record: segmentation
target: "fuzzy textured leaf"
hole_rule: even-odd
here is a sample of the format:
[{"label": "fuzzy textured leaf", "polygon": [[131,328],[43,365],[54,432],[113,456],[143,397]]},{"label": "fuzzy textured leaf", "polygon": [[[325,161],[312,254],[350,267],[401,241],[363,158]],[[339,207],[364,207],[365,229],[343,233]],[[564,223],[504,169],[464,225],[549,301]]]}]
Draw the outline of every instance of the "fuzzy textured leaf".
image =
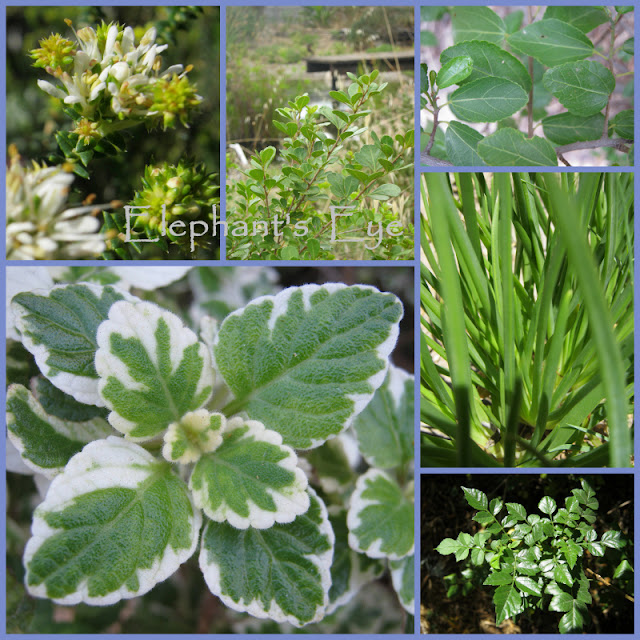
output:
[{"label": "fuzzy textured leaf", "polygon": [[372,287],[328,284],[288,288],[277,295],[258,298],[245,307],[229,315],[221,325],[214,346],[216,365],[236,398],[223,411],[226,415],[245,410],[249,417],[280,433],[284,443],[295,448],[312,448],[346,429],[367,404],[386,377],[389,355],[397,339],[399,321],[402,316],[402,305],[394,295],[381,293]]},{"label": "fuzzy textured leaf", "polygon": [[615,79],[611,71],[599,62],[587,61],[583,60],[564,64],[552,68],[545,72],[543,79],[543,86],[558,98],[571,114],[584,117],[592,116],[606,107],[610,95],[615,87]]},{"label": "fuzzy textured leaf", "polygon": [[401,466],[413,459],[414,421],[414,378],[403,370],[391,365],[384,383],[376,392],[372,400],[354,422],[353,426],[358,442],[360,452],[370,465],[382,469],[388,469]]},{"label": "fuzzy textured leaf", "polygon": [[103,418],[95,418],[81,422],[66,421],[48,414],[34,396],[22,385],[11,385],[7,391],[7,426],[9,438],[20,453],[25,464],[35,471],[51,478],[62,472],[69,459],[81,450],[88,442],[106,437],[114,432]]},{"label": "fuzzy textured leaf", "polygon": [[329,602],[328,594],[331,583],[330,569],[334,545],[334,535],[327,516],[326,507],[309,488],[310,506],[308,511],[288,524],[276,524],[266,531],[252,528],[240,530],[228,524],[209,521],[203,532],[200,556],[200,566],[210,591],[232,609],[245,612],[260,618],[269,618],[278,622],[289,622],[298,627],[321,619]]},{"label": "fuzzy textured leaf", "polygon": [[14,297],[11,306],[24,345],[33,355],[40,370],[54,385],[80,402],[105,406],[98,392],[98,376],[94,365],[95,353],[97,348],[96,337],[98,326],[107,318],[109,310],[115,302],[126,299],[135,300],[131,296],[111,286],[101,286],[89,283],[55,286],[47,294],[21,293]]},{"label": "fuzzy textured leaf", "polygon": [[227,522],[239,529],[250,527],[265,529],[270,527],[276,522],[289,523],[309,508],[309,499],[306,490],[308,482],[303,471],[297,467],[297,456],[291,448],[283,445],[281,436],[277,432],[266,430],[260,422],[236,417],[228,421],[222,431],[222,444],[214,451],[203,455],[196,464],[189,482],[195,504],[202,509],[207,517],[217,522]]},{"label": "fuzzy textured leaf", "polygon": [[349,543],[352,548],[373,558],[387,557],[393,561],[414,553],[414,505],[403,494],[397,483],[386,473],[377,469],[370,469],[358,479],[355,490],[352,495],[347,520],[349,531]]},{"label": "fuzzy textured leaf", "polygon": [[470,57],[465,55],[452,58],[447,61],[440,70],[437,75],[437,83],[439,88],[442,89],[455,84],[459,84],[471,75],[473,68],[473,61]]},{"label": "fuzzy textured leaf", "polygon": [[503,41],[506,33],[506,27],[502,19],[493,11],[487,7],[477,6],[458,6],[451,10],[454,43],[470,40],[480,40],[487,41],[499,44]]},{"label": "fuzzy textured leaf", "polygon": [[191,330],[185,327],[177,316],[153,304],[145,302],[133,303],[123,301],[113,305],[109,312],[108,320],[100,325],[97,336],[96,370],[100,376],[99,392],[106,406],[111,410],[108,421],[119,431],[136,440],[150,439],[163,432],[170,424],[178,422],[185,414],[200,408],[212,394],[213,374],[208,350]]},{"label": "fuzzy textured leaf", "polygon": [[567,23],[577,28],[584,33],[588,33],[598,26],[608,21],[609,17],[607,12],[604,8],[595,6],[548,6],[544,14],[544,19],[556,19]]},{"label": "fuzzy textured leaf", "polygon": [[619,112],[609,121],[609,135],[617,135],[620,137],[633,140],[634,138],[634,109],[630,109]]},{"label": "fuzzy textured leaf", "polygon": [[69,461],[64,471],[53,480],[45,500],[35,511],[31,537],[25,549],[26,585],[32,595],[50,598],[61,604],[69,605],[81,603],[105,605],[143,594],[175,572],[195,551],[201,523],[200,513],[192,506],[185,483],[173,474],[168,464],[157,460],[136,444],[112,436],[91,443]]},{"label": "fuzzy textured leaf", "polygon": [[392,582],[394,588],[403,607],[410,615],[414,615],[415,598],[414,581],[414,573],[415,557],[412,555],[397,561],[390,561],[389,566],[390,566]]},{"label": "fuzzy textured leaf", "polygon": [[542,119],[543,130],[546,137],[552,142],[557,145],[565,145],[580,141],[586,141],[599,139],[602,135],[604,127],[604,115],[600,113],[587,117],[576,116],[570,113],[563,113],[546,117]]},{"label": "fuzzy textured leaf", "polygon": [[466,125],[453,120],[449,124],[445,132],[445,147],[450,162],[457,166],[481,166],[485,164],[477,153],[477,146],[480,141],[484,139],[483,135]]}]

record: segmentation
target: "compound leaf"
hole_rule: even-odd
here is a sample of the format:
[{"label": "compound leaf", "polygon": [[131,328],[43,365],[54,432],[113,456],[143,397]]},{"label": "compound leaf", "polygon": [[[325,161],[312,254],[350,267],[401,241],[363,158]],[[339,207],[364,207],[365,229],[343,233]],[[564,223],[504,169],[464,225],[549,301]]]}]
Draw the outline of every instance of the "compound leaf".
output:
[{"label": "compound leaf", "polygon": [[186,486],[164,461],[160,462],[139,446],[120,438],[111,436],[89,444],[69,461],[63,473],[54,478],[44,502],[35,510],[31,537],[25,549],[26,585],[32,595],[49,598],[61,604],[70,605],[82,602],[97,605],[105,605],[143,594],[175,572],[195,551],[201,523],[200,513],[192,506]]},{"label": "compound leaf", "polygon": [[385,469],[402,466],[413,458],[414,422],[414,378],[403,370],[391,365],[384,383],[376,392],[372,400],[354,422],[353,426],[361,453],[370,466]]},{"label": "compound leaf", "polygon": [[583,59],[593,55],[594,49],[592,42],[577,28],[567,23],[557,19],[546,19],[530,24],[507,38],[509,45],[517,51],[525,55],[531,56],[547,67],[552,67],[566,63]]},{"label": "compound leaf", "polygon": [[414,507],[412,502],[407,499],[398,485],[387,473],[377,469],[370,469],[358,479],[355,490],[352,495],[347,520],[349,531],[349,543],[352,548],[373,558],[387,557],[393,561],[414,553]]},{"label": "compound leaf", "polygon": [[543,77],[543,84],[546,89],[555,95],[571,114],[584,117],[592,116],[606,107],[610,95],[615,87],[615,79],[611,71],[599,62],[587,61],[578,61],[556,66],[546,71]]},{"label": "compound leaf", "polygon": [[22,385],[10,385],[7,391],[7,427],[9,437],[28,467],[51,478],[62,472],[69,459],[81,450],[89,442],[103,438],[113,433],[112,429],[103,418],[95,418],[81,422],[63,420],[47,413],[35,397]]},{"label": "compound leaf", "polygon": [[151,303],[145,302],[133,303],[122,301],[111,306],[108,319],[99,327],[97,337],[96,369],[100,377],[99,392],[106,406],[110,409],[109,420],[112,426],[132,439],[143,440],[150,439],[165,431],[170,424],[177,423],[188,413],[200,408],[212,394],[213,374],[208,350],[191,330],[185,327],[177,316]]},{"label": "compound leaf", "polygon": [[519,84],[503,78],[485,77],[465,84],[450,95],[449,100],[449,105],[453,114],[460,119],[473,122],[494,122],[508,117],[523,107],[528,102],[528,94]]},{"label": "compound leaf", "polygon": [[134,300],[131,296],[113,287],[86,283],[56,286],[45,294],[26,292],[17,294],[13,299],[11,306],[24,346],[33,355],[40,370],[54,385],[80,402],[101,406],[105,405],[98,392],[98,376],[94,365],[95,353],[97,348],[96,337],[98,326],[107,318],[109,310],[114,303],[125,299]]},{"label": "compound leaf", "polygon": [[485,493],[481,491],[476,489],[472,489],[461,487],[468,503],[471,507],[478,510],[485,511],[488,509],[488,499]]},{"label": "compound leaf", "polygon": [[228,316],[221,325],[214,344],[216,365],[236,398],[225,409],[224,414],[230,415],[241,410],[283,436],[284,443],[295,448],[311,448],[320,445],[329,437],[345,430],[368,403],[386,376],[389,355],[397,339],[399,321],[402,316],[402,305],[394,295],[381,293],[374,288],[361,285],[347,287],[341,283],[288,288],[275,296],[264,296]]},{"label": "compound leaf", "polygon": [[249,527],[263,529],[271,527],[275,522],[289,523],[309,508],[309,500],[306,490],[308,482],[304,472],[297,467],[297,456],[291,448],[283,445],[281,436],[276,432],[268,430],[259,422],[236,417],[228,421],[222,431],[222,443],[213,451],[202,456],[195,465],[189,484],[196,505],[203,510],[207,517],[217,522],[229,522],[232,526],[242,529]]},{"label": "compound leaf", "polygon": [[504,128],[478,142],[478,153],[487,165],[496,166],[557,166],[557,157],[554,149],[549,142],[540,137],[526,138],[522,132],[509,128]]},{"label": "compound leaf", "polygon": [[259,618],[269,618],[278,622],[289,622],[298,627],[322,619],[329,601],[328,595],[331,584],[330,570],[334,545],[334,535],[328,519],[326,507],[309,488],[310,506],[306,513],[299,516],[291,523],[277,524],[266,530],[252,528],[236,529],[229,524],[209,521],[203,532],[200,556],[200,566],[210,591],[232,609],[248,613]]},{"label": "compound leaf", "polygon": [[459,6],[451,10],[454,43],[470,40],[479,40],[492,42],[499,45],[504,39],[506,32],[506,27],[502,19],[493,11],[487,7],[477,6],[473,7]]}]

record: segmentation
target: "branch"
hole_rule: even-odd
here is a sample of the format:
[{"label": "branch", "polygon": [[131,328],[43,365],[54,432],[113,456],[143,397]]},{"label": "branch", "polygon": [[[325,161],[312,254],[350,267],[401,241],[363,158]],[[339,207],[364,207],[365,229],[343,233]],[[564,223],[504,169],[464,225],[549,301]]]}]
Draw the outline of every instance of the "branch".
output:
[{"label": "branch", "polygon": [[420,160],[421,166],[454,166],[453,164],[447,161],[439,159],[435,157],[431,156],[425,152],[421,152]]},{"label": "branch", "polygon": [[604,137],[591,141],[582,141],[556,147],[555,151],[558,155],[577,150],[592,149],[596,149],[602,147],[611,147],[624,152],[628,152],[629,148],[629,145],[633,144],[633,140],[618,138],[613,138]]}]

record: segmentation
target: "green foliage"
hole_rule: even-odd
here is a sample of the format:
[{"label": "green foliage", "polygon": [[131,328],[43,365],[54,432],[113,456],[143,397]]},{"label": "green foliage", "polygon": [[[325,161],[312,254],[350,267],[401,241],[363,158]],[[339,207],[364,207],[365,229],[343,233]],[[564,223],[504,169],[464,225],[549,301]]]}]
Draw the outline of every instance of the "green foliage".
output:
[{"label": "green foliage", "polygon": [[[407,158],[413,146],[413,130],[380,138],[371,130],[369,144],[360,144],[358,152],[347,149],[348,138],[366,135],[373,98],[385,90],[386,83],[376,83],[378,72],[374,70],[370,75],[350,76],[352,82],[346,91],[330,91],[330,97],[343,108],[309,106],[309,95],[299,96],[285,107],[276,110],[279,119],[273,123],[285,136],[278,158],[275,147],[268,147],[253,155],[243,179],[228,187],[229,256],[238,259],[326,259],[334,257],[342,242],[356,243],[355,255],[384,259],[408,259],[413,256],[412,227],[409,221],[402,229],[402,219],[393,208],[393,200],[404,192],[393,180],[412,167]],[[344,254],[353,256],[353,252],[343,249]]]},{"label": "green foliage", "polygon": [[[511,12],[503,19],[489,7],[450,7],[454,45],[441,52],[437,80],[429,82],[426,64],[421,64],[421,108],[431,115],[421,150],[422,164],[510,166],[556,166],[559,160],[569,165],[564,154],[578,150],[602,148],[613,155],[615,164],[632,164],[633,127],[610,126],[625,110],[616,113],[618,101],[611,98],[633,84],[632,71],[624,72],[633,53],[632,44],[620,46],[614,44],[621,33],[632,33],[633,27],[622,7],[548,7],[540,20],[541,8]],[[498,123],[492,128],[462,129],[464,122]],[[436,137],[443,128],[448,142],[444,149],[436,143]],[[442,121],[442,110],[447,106],[455,118],[446,123]],[[431,20],[441,19],[441,12],[426,16]],[[515,127],[515,131],[505,132],[504,126]],[[596,33],[591,33],[602,24],[607,26]],[[558,113],[558,103],[567,110]],[[442,91],[456,84],[458,89]]]},{"label": "green foliage", "polygon": [[[387,573],[396,613],[409,610],[413,583],[408,559],[413,554],[413,377],[389,363],[404,309],[397,297],[368,286],[333,283],[276,289],[272,271],[198,270],[189,275],[196,291],[190,313],[201,330],[196,335],[179,316],[186,289],[184,283],[163,287],[183,277],[188,268],[111,268],[103,270],[72,268],[65,274],[71,283],[53,285],[50,275],[32,273],[30,285],[17,269],[10,273],[15,329],[26,351],[12,349],[10,359],[21,358],[26,366],[9,368],[7,399],[8,450],[13,453],[12,468],[32,470],[45,498],[33,512],[28,499],[19,498],[20,508],[32,523],[31,536],[14,526],[20,544],[11,543],[13,565],[25,578],[26,594],[11,601],[11,628],[44,630],[31,608],[32,596],[65,605],[115,605],[124,599],[139,598],[133,609],[166,597],[171,610],[199,601],[203,584],[231,610],[300,627],[320,621],[347,606],[364,586]],[[145,300],[128,293],[126,277],[143,283],[155,291],[136,290]],[[224,298],[227,307],[211,305],[216,293]],[[235,618],[226,612],[227,631]],[[166,580],[180,569],[180,580]],[[199,544],[199,569],[193,557]],[[356,439],[367,439],[360,452]],[[34,360],[41,373],[27,366]]]},{"label": "green foliage", "polygon": [[[633,188],[631,176],[624,174],[495,174],[488,180],[483,174],[427,175],[422,180],[423,211],[421,245],[423,252],[421,297],[422,309],[422,464],[430,466],[630,466],[632,453],[633,373]],[[519,136],[513,129],[501,129],[499,134]],[[514,155],[528,152],[525,147],[514,147]]]},{"label": "green foliage", "polygon": [[585,572],[586,553],[604,557],[607,548],[621,550],[626,544],[619,531],[610,530],[604,533],[599,540],[593,525],[598,507],[594,489],[582,478],[580,489],[573,489],[563,508],[558,508],[552,497],[543,497],[537,507],[546,518],[534,513],[528,515],[524,507],[517,503],[504,503],[499,497],[490,502],[482,491],[461,487],[470,506],[478,512],[472,518],[484,528],[473,536],[463,532],[459,533],[457,539],[445,538],[435,550],[444,555],[453,554],[458,562],[469,558],[473,567],[487,567],[488,573],[483,584],[496,587],[493,598],[496,610],[496,625],[534,608],[562,613],[558,625],[560,633],[580,633],[589,619],[587,606],[593,602],[589,587],[590,581]]}]

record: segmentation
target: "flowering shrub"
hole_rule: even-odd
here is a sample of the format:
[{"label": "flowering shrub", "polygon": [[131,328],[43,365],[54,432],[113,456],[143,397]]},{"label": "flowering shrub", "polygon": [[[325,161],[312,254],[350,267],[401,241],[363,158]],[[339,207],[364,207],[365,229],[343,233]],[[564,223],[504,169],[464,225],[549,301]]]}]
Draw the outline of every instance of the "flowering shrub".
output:
[{"label": "flowering shrub", "polygon": [[18,270],[10,274],[11,306],[15,333],[27,353],[21,363],[38,369],[28,382],[10,372],[7,399],[8,434],[24,465],[51,482],[34,513],[30,537],[24,551],[25,586],[29,594],[65,605],[109,605],[145,594],[176,572],[199,549],[199,567],[208,589],[232,610],[299,627],[320,621],[348,603],[362,587],[388,571],[402,608],[413,613],[413,377],[390,363],[404,309],[398,297],[370,286],[333,283],[292,287],[250,300],[240,299],[252,291],[264,291],[271,277],[238,277],[235,300],[227,296],[226,304],[243,304],[219,323],[207,313],[213,300],[233,272],[201,269],[189,275],[196,292],[190,316],[199,319],[199,328],[185,326],[184,320],[166,307],[177,308],[171,289],[144,293],[129,289],[126,278],[162,283],[166,269],[146,268],[135,272],[112,269],[73,271],[64,275],[73,282],[47,285],[47,277],[37,277],[37,291],[25,291]]}]

